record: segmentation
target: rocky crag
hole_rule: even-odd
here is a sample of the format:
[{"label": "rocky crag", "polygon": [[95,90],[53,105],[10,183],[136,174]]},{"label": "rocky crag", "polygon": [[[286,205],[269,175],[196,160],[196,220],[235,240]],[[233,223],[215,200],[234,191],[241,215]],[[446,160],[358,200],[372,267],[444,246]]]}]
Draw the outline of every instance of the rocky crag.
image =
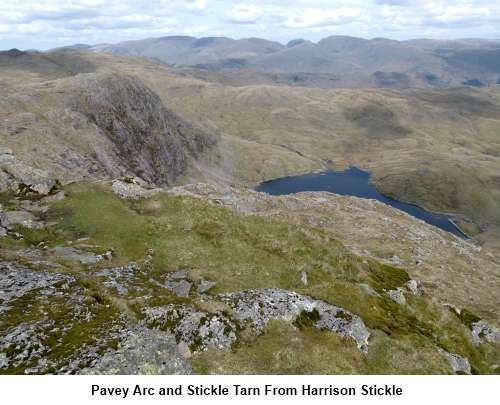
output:
[{"label": "rocky crag", "polygon": [[24,85],[20,84],[16,89],[6,90],[0,106],[0,142],[10,147],[0,149],[0,190],[11,188],[13,182],[28,186],[33,182],[36,191],[47,194],[54,185],[50,178],[64,182],[87,179],[112,178],[125,175],[134,176],[156,185],[172,185],[182,176],[187,175],[194,162],[217,145],[217,136],[212,132],[200,129],[165,107],[159,97],[135,76],[107,73],[88,73]]}]

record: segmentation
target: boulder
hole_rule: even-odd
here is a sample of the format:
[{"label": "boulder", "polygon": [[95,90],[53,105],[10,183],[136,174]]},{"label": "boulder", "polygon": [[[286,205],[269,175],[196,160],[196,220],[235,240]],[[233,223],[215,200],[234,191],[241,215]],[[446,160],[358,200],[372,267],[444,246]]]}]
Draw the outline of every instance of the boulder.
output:
[{"label": "boulder", "polygon": [[409,280],[406,284],[407,289],[414,295],[418,295],[419,293],[418,285],[417,281],[413,280]]},{"label": "boulder", "polygon": [[472,324],[472,330],[473,342],[477,347],[482,343],[486,342],[491,343],[500,344],[500,330],[497,328],[489,324],[483,320],[478,321]]},{"label": "boulder", "polygon": [[0,222],[1,226],[8,229],[12,229],[16,225],[18,225],[30,229],[40,229],[44,227],[44,224],[40,221],[37,220],[35,216],[31,213],[26,211],[5,211],[0,213]]},{"label": "boulder", "polygon": [[471,368],[468,360],[455,354],[446,351],[438,347],[438,350],[447,360],[455,373],[466,374],[471,374]]},{"label": "boulder", "polygon": [[406,303],[406,299],[404,293],[402,289],[398,289],[396,290],[392,290],[388,292],[389,298],[391,299],[400,305],[405,305]]},{"label": "boulder", "polygon": [[59,246],[49,250],[49,253],[53,254],[53,255],[68,261],[76,261],[82,264],[87,265],[96,264],[102,261],[107,258],[109,258],[111,253],[109,252],[103,255],[90,252],[83,251],[72,247],[67,247]]},{"label": "boulder", "polygon": [[214,287],[217,283],[215,282],[205,280],[201,280],[197,288],[197,292],[200,294],[201,294],[205,293]]},{"label": "boulder", "polygon": [[167,289],[171,291],[175,294],[180,297],[188,297],[191,289],[192,285],[191,283],[185,280],[181,280],[179,281],[166,281],[164,285],[166,289]]}]

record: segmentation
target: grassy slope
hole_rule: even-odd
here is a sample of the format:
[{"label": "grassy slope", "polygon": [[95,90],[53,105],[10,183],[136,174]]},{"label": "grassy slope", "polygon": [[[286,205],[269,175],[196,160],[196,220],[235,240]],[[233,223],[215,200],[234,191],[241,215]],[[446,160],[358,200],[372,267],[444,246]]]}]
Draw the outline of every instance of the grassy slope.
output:
[{"label": "grassy slope", "polygon": [[[488,243],[498,239],[500,203],[500,182],[498,178],[500,163],[500,93],[498,88],[432,91],[414,90],[328,90],[279,86],[255,86],[233,87],[198,80],[157,63],[138,58],[90,54],[80,54],[96,72],[115,71],[136,75],[159,94],[165,104],[186,118],[220,134],[220,156],[214,156],[200,171],[216,173],[212,178],[222,178],[246,185],[252,185],[263,180],[330,167],[342,168],[352,164],[374,172],[374,182],[381,191],[396,198],[418,204],[431,210],[463,214],[484,228],[493,226],[479,238]],[[61,115],[60,108],[42,92],[36,105],[52,106],[53,112],[35,111],[29,100],[15,107],[28,110],[23,119],[28,120],[30,112],[46,118],[35,126],[49,135],[55,133],[51,118]],[[9,85],[49,77],[22,70],[16,77],[9,71]],[[60,137],[72,136],[74,144],[83,131],[69,127]],[[18,144],[21,158],[33,154],[28,145]],[[8,100],[0,113],[7,118],[12,115]],[[204,175],[193,170],[190,177],[203,179]],[[466,225],[467,232],[477,233],[477,226]],[[40,151],[37,160],[44,159],[44,152]],[[22,142],[22,136],[8,142]],[[28,135],[33,123],[27,123]],[[57,119],[57,126],[66,125]],[[93,135],[85,129],[87,137]]]},{"label": "grassy slope", "polygon": [[[358,283],[367,283],[380,292],[402,285],[408,278],[405,271],[356,257],[346,251],[327,231],[294,225],[281,221],[242,216],[222,207],[197,199],[164,195],[134,202],[124,202],[112,194],[106,184],[80,184],[67,186],[68,197],[62,202],[53,203],[45,218],[60,222],[46,231],[24,231],[27,238],[33,245],[45,240],[49,245],[57,245],[83,237],[91,238],[84,244],[94,244],[114,249],[113,266],[135,261],[142,262],[148,252],[154,252],[152,263],[144,279],[129,287],[129,294],[123,299],[99,283],[93,274],[94,269],[74,268],[74,273],[84,281],[117,311],[138,319],[144,305],[158,305],[180,301],[203,309],[207,305],[195,297],[180,300],[158,286],[151,301],[142,297],[139,287],[152,279],[161,281],[166,272],[189,268],[191,278],[203,278],[218,282],[212,294],[254,288],[275,287],[297,291],[345,308],[361,316],[373,333],[369,355],[363,356],[350,341],[345,341],[333,334],[310,329],[296,330],[289,324],[278,322],[269,325],[263,336],[257,337],[250,331],[241,332],[238,343],[228,352],[209,352],[193,357],[192,362],[199,372],[300,373],[449,373],[450,368],[436,349],[436,345],[469,358],[476,373],[489,373],[499,354],[490,344],[477,349],[472,346],[467,328],[457,317],[425,296],[409,297],[408,306],[401,307],[386,297],[368,297]],[[309,273],[309,283],[306,287],[299,281],[303,269]],[[8,251],[22,242],[12,241]]]}]

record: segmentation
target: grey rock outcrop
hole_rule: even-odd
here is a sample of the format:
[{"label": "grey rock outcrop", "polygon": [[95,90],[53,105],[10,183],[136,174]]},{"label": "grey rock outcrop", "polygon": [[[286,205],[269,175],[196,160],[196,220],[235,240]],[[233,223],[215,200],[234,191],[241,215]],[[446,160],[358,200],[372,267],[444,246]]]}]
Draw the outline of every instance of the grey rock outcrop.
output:
[{"label": "grey rock outcrop", "polygon": [[16,225],[26,228],[31,229],[39,229],[44,227],[43,222],[39,221],[32,213],[25,211],[6,211],[0,213],[0,222],[1,226],[7,229],[12,229]]},{"label": "grey rock outcrop", "polygon": [[112,189],[114,193],[123,199],[134,199],[145,198],[150,197],[157,194],[162,191],[159,189],[147,189],[137,183],[132,181],[118,180],[114,180],[112,184]]},{"label": "grey rock outcrop", "polygon": [[262,330],[271,319],[281,319],[293,321],[303,312],[310,313],[314,310],[318,311],[319,319],[313,324],[317,329],[328,330],[343,336],[352,338],[362,352],[367,352],[370,333],[360,317],[336,306],[288,291],[277,289],[263,289],[261,290],[250,290],[227,294],[221,294],[219,298],[231,306],[235,313],[236,318],[241,322],[249,321],[257,330]]},{"label": "grey rock outcrop", "polygon": [[398,289],[396,290],[392,290],[388,292],[388,294],[389,298],[400,305],[405,305],[406,303],[406,299],[404,293],[402,289]]},{"label": "grey rock outcrop", "polygon": [[49,253],[53,254],[53,255],[68,261],[76,261],[82,264],[86,265],[90,265],[98,263],[110,257],[111,253],[110,251],[105,254],[97,254],[92,252],[88,252],[84,251],[71,247],[58,246],[49,250]]},{"label": "grey rock outcrop", "polygon": [[418,286],[418,284],[416,280],[409,280],[406,284],[406,286],[410,293],[411,293],[414,295],[418,295],[420,292]]},{"label": "grey rock outcrop", "polygon": [[[141,271],[139,267],[134,263],[128,265],[119,267],[103,269],[96,273],[96,276],[105,277],[104,285],[109,288],[116,290],[119,295],[125,295],[128,293],[128,289],[127,285],[134,285],[134,279],[137,274]],[[138,286],[135,288],[139,288]]]},{"label": "grey rock outcrop", "polygon": [[472,324],[472,329],[473,343],[477,346],[484,342],[500,344],[500,330],[497,328],[489,324],[485,320],[481,320]]},{"label": "grey rock outcrop", "polygon": [[11,150],[0,146],[0,191],[12,191],[18,193],[34,192],[43,195],[47,195],[57,186],[58,182],[54,179],[45,171],[37,169],[25,164],[17,159]]},{"label": "grey rock outcrop", "polygon": [[189,276],[188,275],[187,271],[175,271],[177,272],[168,273],[164,285],[165,288],[171,291],[175,294],[180,297],[188,297],[190,293],[193,284],[185,279]]},{"label": "grey rock outcrop", "polygon": [[452,353],[450,353],[438,347],[438,350],[447,360],[455,373],[467,374],[471,374],[471,369],[469,361],[467,359]]},{"label": "grey rock outcrop", "polygon": [[45,271],[33,271],[25,267],[15,263],[7,262],[0,262],[0,314],[9,307],[10,302],[31,292],[37,290],[41,295],[52,294],[52,286],[57,283],[63,281],[74,281],[73,277]]},{"label": "grey rock outcrop", "polygon": [[174,337],[169,333],[143,328],[136,328],[128,331],[124,339],[120,342],[117,350],[106,352],[95,366],[81,371],[81,374],[132,375],[186,375],[192,373],[192,369],[179,352],[177,348],[177,344]]},{"label": "grey rock outcrop", "polygon": [[171,291],[175,294],[180,297],[188,297],[191,289],[192,285],[191,283],[185,280],[181,280],[179,281],[166,281],[164,285],[166,289],[167,289]]},{"label": "grey rock outcrop", "polygon": [[215,282],[205,280],[201,280],[198,285],[197,287],[197,291],[199,294],[203,294],[207,292],[214,287],[217,283]]},{"label": "grey rock outcrop", "polygon": [[196,310],[186,306],[166,305],[168,306],[147,309],[145,313],[147,326],[155,327],[172,332],[175,336],[178,342],[183,342],[188,345],[192,352],[204,351],[209,348],[213,348],[221,350],[229,348],[237,339],[236,332],[236,325],[225,315],[218,313],[212,314]]}]

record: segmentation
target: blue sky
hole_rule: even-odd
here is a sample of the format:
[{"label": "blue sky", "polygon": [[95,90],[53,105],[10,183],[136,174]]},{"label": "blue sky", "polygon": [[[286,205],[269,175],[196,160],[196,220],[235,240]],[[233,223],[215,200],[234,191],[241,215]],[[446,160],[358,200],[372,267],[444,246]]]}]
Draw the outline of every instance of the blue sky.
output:
[{"label": "blue sky", "polygon": [[259,37],[285,42],[297,38],[317,40],[330,35],[350,35],[368,38],[385,37],[396,39],[423,38],[500,38],[500,0],[463,0],[459,1],[439,0],[258,0],[251,1],[203,0],[123,0],[119,1],[97,0],[0,0],[0,49],[18,48],[23,49],[46,49],[76,43],[115,43],[125,40],[172,35],[211,36],[226,36],[234,38]]}]

